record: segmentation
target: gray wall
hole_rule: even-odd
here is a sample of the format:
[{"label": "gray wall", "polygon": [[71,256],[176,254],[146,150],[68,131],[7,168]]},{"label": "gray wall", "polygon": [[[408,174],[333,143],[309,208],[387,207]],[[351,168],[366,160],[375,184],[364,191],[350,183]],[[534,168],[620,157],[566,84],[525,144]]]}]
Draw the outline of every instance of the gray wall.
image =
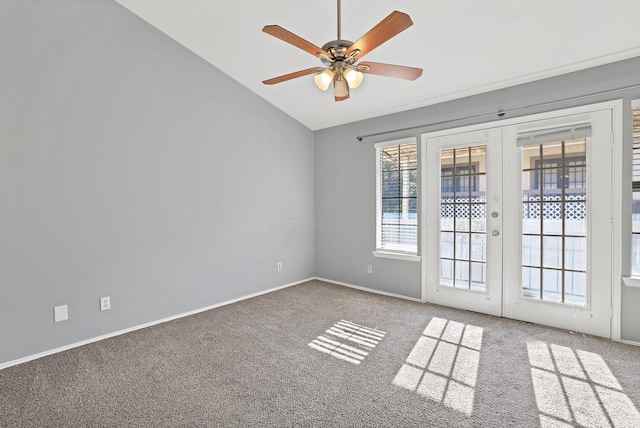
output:
[{"label": "gray wall", "polygon": [[[0,364],[16,359],[301,280],[314,276],[314,192],[313,133],[111,0],[0,1],[0,303]],[[69,304],[69,321],[53,323],[53,306]],[[99,297],[111,296],[112,310],[99,312]],[[276,271],[277,261],[285,263],[283,272]]]},{"label": "gray wall", "polygon": [[[420,133],[498,120],[498,115],[429,126],[421,125],[483,115],[501,110],[520,109],[503,117],[509,118],[616,99],[624,99],[624,121],[625,169],[617,172],[623,177],[623,192],[626,197],[623,201],[623,254],[628,254],[630,246],[631,99],[640,98],[640,89],[633,89],[540,107],[531,106],[640,84],[640,57],[629,60],[440,104],[315,132],[316,273],[318,277],[414,298],[420,298],[421,276],[420,263],[374,258],[371,253],[375,248],[375,156],[374,143],[412,136],[420,140]],[[640,289],[622,287],[622,339],[640,342]],[[410,127],[418,128],[365,139],[361,142],[355,140],[357,136]],[[629,274],[629,261],[626,257],[621,263],[623,274]],[[373,274],[366,274],[366,264],[373,264]]]},{"label": "gray wall", "polygon": [[[315,157],[316,167],[315,187],[316,211],[316,273],[318,277],[408,297],[420,299],[420,262],[375,258],[372,253],[376,246],[375,205],[376,190],[375,185],[375,151],[371,141],[358,142],[355,136],[369,129],[377,122],[373,120],[370,124],[359,123],[316,131]],[[382,121],[393,127],[398,123],[383,116]],[[367,274],[367,265],[373,265],[373,274]]]}]

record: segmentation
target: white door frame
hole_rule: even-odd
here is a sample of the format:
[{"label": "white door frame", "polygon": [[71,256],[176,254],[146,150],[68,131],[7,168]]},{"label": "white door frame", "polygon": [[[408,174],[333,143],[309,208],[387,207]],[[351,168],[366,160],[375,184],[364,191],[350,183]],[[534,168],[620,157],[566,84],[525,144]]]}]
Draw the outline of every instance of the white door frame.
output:
[{"label": "white door frame", "polygon": [[423,303],[427,301],[426,289],[427,277],[430,273],[427,269],[428,260],[431,250],[426,239],[427,233],[427,223],[425,213],[429,212],[426,202],[428,198],[424,197],[428,185],[426,170],[426,140],[452,134],[477,131],[491,128],[522,124],[533,121],[549,120],[560,117],[585,113],[601,110],[610,110],[612,119],[612,131],[611,142],[613,175],[612,180],[612,201],[613,205],[612,214],[612,243],[613,247],[611,277],[611,300],[612,304],[611,325],[611,340],[621,341],[621,294],[622,274],[621,270],[622,250],[622,179],[623,151],[622,147],[623,111],[623,100],[615,100],[606,102],[553,111],[535,114],[511,119],[507,119],[421,134],[421,209],[422,223],[421,232],[422,276],[421,299]]}]

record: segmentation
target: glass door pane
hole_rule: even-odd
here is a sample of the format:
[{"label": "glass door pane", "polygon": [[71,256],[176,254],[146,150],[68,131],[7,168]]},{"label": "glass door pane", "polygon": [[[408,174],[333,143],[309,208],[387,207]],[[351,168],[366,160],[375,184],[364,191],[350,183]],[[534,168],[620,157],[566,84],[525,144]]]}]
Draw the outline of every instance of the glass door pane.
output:
[{"label": "glass door pane", "polygon": [[440,150],[440,285],[479,291],[486,291],[486,145]]},{"label": "glass door pane", "polygon": [[522,152],[522,296],[529,298],[564,303],[586,305],[587,229],[586,202],[587,189],[586,176],[586,138],[524,146]]}]

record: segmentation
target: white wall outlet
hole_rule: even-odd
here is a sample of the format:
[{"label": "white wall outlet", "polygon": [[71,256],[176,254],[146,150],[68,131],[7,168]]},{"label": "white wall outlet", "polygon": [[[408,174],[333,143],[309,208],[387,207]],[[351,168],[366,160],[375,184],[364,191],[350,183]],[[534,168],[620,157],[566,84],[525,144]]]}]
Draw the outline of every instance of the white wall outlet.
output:
[{"label": "white wall outlet", "polygon": [[54,320],[55,322],[59,322],[64,321],[68,319],[68,306],[66,305],[60,305],[62,306],[58,306],[54,307]]},{"label": "white wall outlet", "polygon": [[283,270],[283,264],[284,263],[280,262],[278,263],[277,264],[277,271],[279,272]]},{"label": "white wall outlet", "polygon": [[368,274],[372,274],[373,272],[373,268],[371,264],[368,264],[367,267],[367,272]]},{"label": "white wall outlet", "polygon": [[100,310],[102,311],[109,310],[110,308],[110,297],[108,296],[106,297],[104,297],[100,298]]}]

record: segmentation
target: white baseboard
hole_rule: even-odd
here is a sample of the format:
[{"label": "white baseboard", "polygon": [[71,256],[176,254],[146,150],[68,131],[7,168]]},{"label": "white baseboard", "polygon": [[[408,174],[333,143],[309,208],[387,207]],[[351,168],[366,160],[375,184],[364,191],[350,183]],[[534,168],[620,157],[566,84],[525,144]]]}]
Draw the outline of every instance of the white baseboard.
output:
[{"label": "white baseboard", "polygon": [[363,291],[387,296],[421,303],[425,303],[421,299],[415,298],[374,289],[355,285],[347,283],[336,281],[329,279],[317,277],[313,279],[320,281],[334,284]]},{"label": "white baseboard", "polygon": [[166,322],[196,314],[202,312],[248,299],[313,280],[316,278],[309,278],[266,290],[226,301],[172,316],[110,333],[78,342],[39,353],[0,364],[0,370],[30,361],[61,352],[85,345],[138,330]]},{"label": "white baseboard", "polygon": [[[226,301],[154,321],[128,328],[60,347],[0,364],[0,370],[30,361],[78,347],[152,326],[199,313],[262,295],[310,281],[316,280],[368,292],[416,302],[423,303],[420,299],[410,297],[378,290],[333,280],[319,277],[313,277],[283,285],[259,292]],[[636,346],[640,346],[640,343],[627,340],[620,340],[620,343]]]}]

